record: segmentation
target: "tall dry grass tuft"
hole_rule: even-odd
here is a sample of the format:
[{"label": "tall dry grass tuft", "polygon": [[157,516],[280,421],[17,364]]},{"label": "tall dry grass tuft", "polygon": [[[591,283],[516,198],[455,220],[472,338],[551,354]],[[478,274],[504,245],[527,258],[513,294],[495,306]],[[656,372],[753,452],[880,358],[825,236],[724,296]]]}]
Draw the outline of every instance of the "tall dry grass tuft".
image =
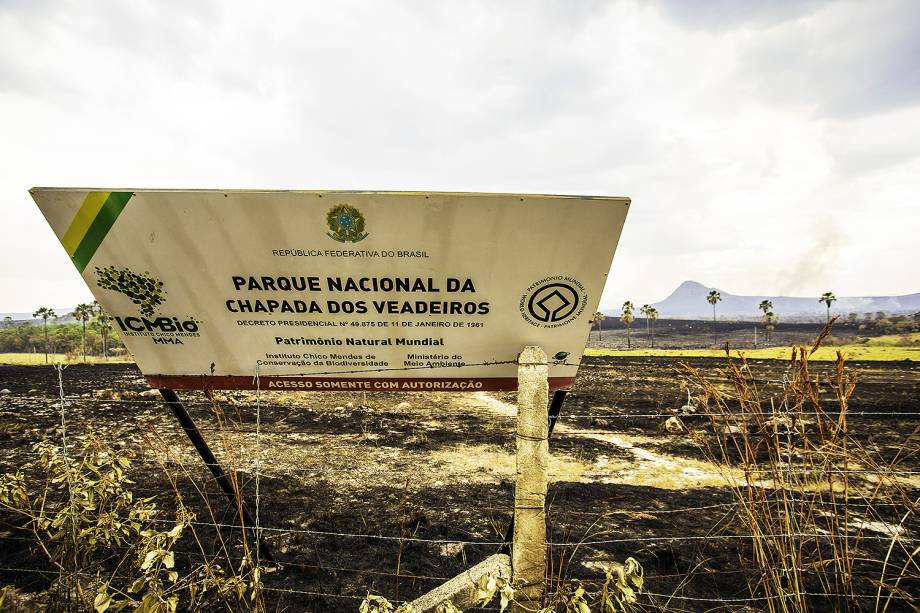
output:
[{"label": "tall dry grass tuft", "polygon": [[917,514],[917,485],[904,475],[904,463],[918,455],[918,427],[906,434],[896,450],[868,445],[867,430],[876,420],[859,420],[857,429],[848,421],[849,403],[857,383],[857,373],[846,366],[844,356],[838,352],[834,370],[813,374],[809,360],[834,325],[831,320],[811,346],[794,348],[781,383],[783,392],[768,396],[746,359],[729,359],[725,371],[729,384],[721,386],[691,366],[683,365],[686,376],[700,389],[713,433],[700,437],[709,458],[723,469],[738,503],[734,530],[751,536],[742,562],[751,566],[750,596],[762,599],[764,610],[783,613],[819,610],[859,611],[913,608],[920,604],[920,558],[906,527]]}]

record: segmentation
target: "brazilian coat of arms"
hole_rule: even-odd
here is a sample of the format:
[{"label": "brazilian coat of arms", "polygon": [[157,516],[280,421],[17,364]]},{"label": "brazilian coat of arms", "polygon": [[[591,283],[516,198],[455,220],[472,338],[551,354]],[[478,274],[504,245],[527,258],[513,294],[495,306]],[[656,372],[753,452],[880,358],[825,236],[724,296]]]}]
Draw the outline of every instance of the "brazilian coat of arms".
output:
[{"label": "brazilian coat of arms", "polygon": [[331,231],[326,234],[337,241],[355,243],[360,241],[367,237],[368,233],[364,231],[365,225],[365,219],[358,209],[346,204],[341,204],[331,208],[328,212],[326,218],[328,226]]}]

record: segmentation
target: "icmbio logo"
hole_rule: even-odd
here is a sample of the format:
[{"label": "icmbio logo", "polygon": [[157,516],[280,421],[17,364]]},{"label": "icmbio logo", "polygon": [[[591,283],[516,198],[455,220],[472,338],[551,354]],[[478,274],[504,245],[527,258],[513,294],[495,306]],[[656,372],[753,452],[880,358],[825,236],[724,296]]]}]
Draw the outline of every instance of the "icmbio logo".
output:
[{"label": "icmbio logo", "polygon": [[138,274],[127,268],[117,270],[113,265],[105,268],[96,268],[97,283],[101,288],[118,292],[128,297],[139,309],[142,315],[149,317],[153,315],[164,301],[167,293],[163,288],[163,282],[151,276],[149,272]]},{"label": "icmbio logo", "polygon": [[113,266],[102,268],[96,268],[97,283],[101,288],[120,293],[129,298],[138,308],[140,316],[113,316],[123,336],[150,336],[155,344],[163,344],[176,345],[183,344],[182,337],[199,337],[199,326],[201,322],[190,316],[185,318],[161,315],[154,317],[159,311],[159,307],[165,302],[167,293],[164,288],[164,283],[147,272],[140,274],[134,272],[127,268],[118,269]]}]

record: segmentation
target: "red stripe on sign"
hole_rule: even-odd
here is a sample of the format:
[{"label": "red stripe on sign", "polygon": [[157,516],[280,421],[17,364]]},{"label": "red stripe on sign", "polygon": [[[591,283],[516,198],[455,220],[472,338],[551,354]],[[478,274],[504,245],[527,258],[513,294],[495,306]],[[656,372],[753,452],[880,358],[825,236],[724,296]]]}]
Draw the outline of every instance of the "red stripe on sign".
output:
[{"label": "red stripe on sign", "polygon": [[[259,389],[269,391],[362,391],[385,392],[422,391],[512,391],[517,390],[517,377],[477,378],[360,378],[304,377],[261,375],[259,379]],[[195,390],[253,390],[257,389],[255,377],[249,376],[165,375],[147,375],[147,381],[152,388]],[[549,390],[569,389],[574,381],[574,377],[549,377]]]}]

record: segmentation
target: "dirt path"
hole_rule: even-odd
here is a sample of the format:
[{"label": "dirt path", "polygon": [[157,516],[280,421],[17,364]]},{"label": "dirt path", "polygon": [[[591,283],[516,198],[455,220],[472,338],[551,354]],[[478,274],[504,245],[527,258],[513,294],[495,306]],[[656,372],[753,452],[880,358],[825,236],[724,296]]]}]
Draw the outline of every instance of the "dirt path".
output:
[{"label": "dirt path", "polygon": [[[589,474],[595,476],[592,480],[604,483],[622,483],[648,485],[669,489],[710,486],[725,487],[730,476],[714,464],[656,453],[637,445],[654,442],[654,438],[611,433],[601,430],[573,428],[559,421],[555,426],[554,434],[558,436],[572,436],[611,444],[633,455],[636,461],[627,466],[613,464],[605,457],[598,458]],[[477,392],[471,396],[478,406],[492,412],[508,417],[516,416],[517,406],[498,399],[485,392]]]}]

